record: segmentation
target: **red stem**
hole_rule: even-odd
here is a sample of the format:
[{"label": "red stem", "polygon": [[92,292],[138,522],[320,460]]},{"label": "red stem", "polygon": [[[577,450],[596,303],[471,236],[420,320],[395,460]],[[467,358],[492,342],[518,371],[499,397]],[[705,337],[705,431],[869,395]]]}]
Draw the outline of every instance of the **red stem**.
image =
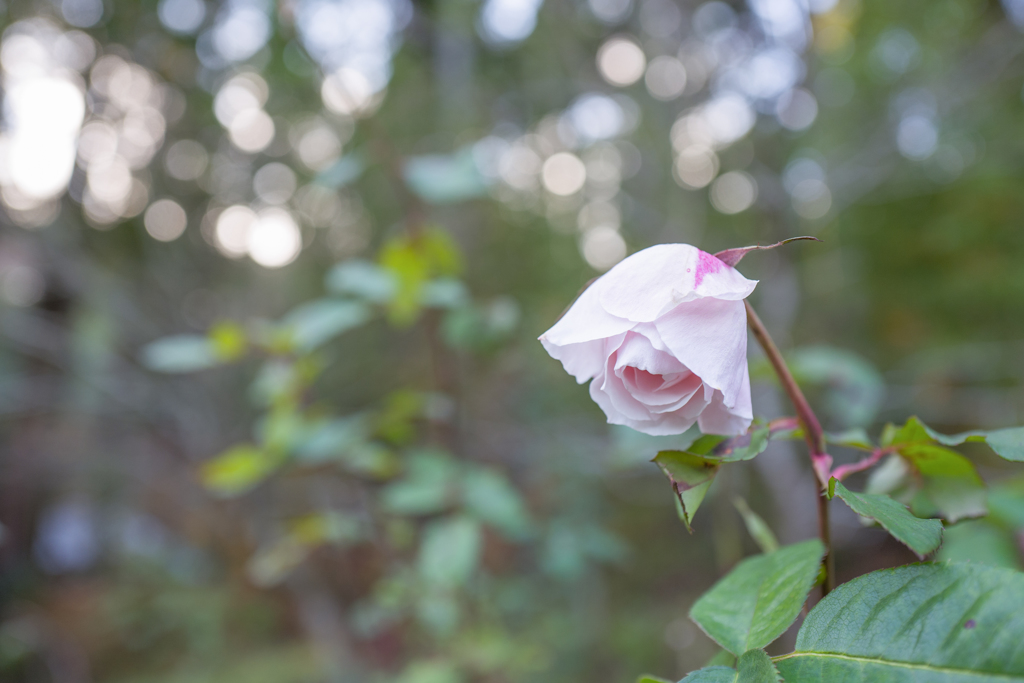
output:
[{"label": "red stem", "polygon": [[808,445],[812,466],[821,485],[817,493],[819,536],[825,549],[824,565],[825,575],[822,598],[835,587],[834,559],[831,547],[828,502],[824,492],[829,480],[832,458],[827,454],[825,446],[825,437],[819,421],[792,375],[781,353],[762,322],[749,303],[745,301],[748,324],[755,337],[763,349],[781,384],[794,406]]}]

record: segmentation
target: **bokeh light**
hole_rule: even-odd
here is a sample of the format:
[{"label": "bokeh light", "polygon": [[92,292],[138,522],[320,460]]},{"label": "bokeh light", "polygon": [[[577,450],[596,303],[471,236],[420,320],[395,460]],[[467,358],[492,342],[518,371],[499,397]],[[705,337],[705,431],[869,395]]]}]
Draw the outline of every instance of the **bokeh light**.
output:
[{"label": "bokeh light", "polygon": [[646,58],[642,49],[634,40],[624,37],[613,37],[604,43],[597,52],[597,65],[599,73],[610,84],[622,87],[628,86],[640,80],[644,75],[646,64]]},{"label": "bokeh light", "polygon": [[165,198],[153,202],[146,210],[144,216],[144,226],[148,234],[158,241],[167,242],[175,240],[183,234],[187,226],[187,215],[183,207],[172,199]]}]

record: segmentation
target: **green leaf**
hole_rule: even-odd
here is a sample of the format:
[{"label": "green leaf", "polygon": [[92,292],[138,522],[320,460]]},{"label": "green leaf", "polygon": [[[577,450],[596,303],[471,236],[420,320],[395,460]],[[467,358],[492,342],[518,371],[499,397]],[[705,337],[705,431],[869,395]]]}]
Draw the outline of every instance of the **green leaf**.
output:
[{"label": "green leaf", "polygon": [[453,517],[434,521],[427,525],[418,558],[418,567],[420,574],[428,583],[446,587],[454,587],[467,581],[476,569],[479,557],[481,544],[481,530],[478,522],[467,517]]},{"label": "green leaf", "polygon": [[964,563],[925,563],[878,571],[856,578],[833,591],[813,609],[801,627],[794,652],[774,659],[786,683],[806,683],[858,681],[877,683],[971,683],[1024,681],[1024,576],[1018,572]]},{"label": "green leaf", "polygon": [[666,679],[650,675],[642,675],[636,679],[636,683],[672,683]]},{"label": "green leaf", "polygon": [[712,456],[722,462],[733,462],[749,460],[757,456],[766,449],[772,434],[771,426],[767,424],[754,424],[747,433],[734,437],[728,438],[716,435],[705,435],[696,440],[685,452],[702,456]]},{"label": "green leaf", "polygon": [[409,456],[407,476],[381,489],[380,502],[385,510],[396,514],[413,515],[424,515],[437,513],[452,505],[455,499],[458,473],[457,465],[446,454],[430,451],[422,451]]},{"label": "green leaf", "polygon": [[693,605],[689,617],[721,646],[736,655],[769,645],[790,626],[798,614],[817,578],[824,549],[820,541],[815,539],[782,548],[773,553],[751,557],[742,561],[726,576],[720,580]]},{"label": "green leaf", "polygon": [[858,427],[838,433],[826,433],[826,443],[864,450],[873,450],[874,446],[869,436],[864,429]]},{"label": "green leaf", "polygon": [[735,667],[738,658],[733,654],[725,650],[719,650],[705,665],[705,667],[722,666]]},{"label": "green leaf", "polygon": [[1019,570],[1023,568],[1014,533],[998,527],[987,520],[967,520],[945,529],[945,541],[938,555],[938,560],[967,561],[992,566]]},{"label": "green leaf", "polygon": [[779,549],[779,544],[775,536],[763,518],[752,510],[743,498],[737,496],[733,501],[735,506],[742,516],[748,532],[764,553],[770,553]]},{"label": "green leaf", "polygon": [[335,293],[354,296],[374,304],[386,304],[394,298],[397,288],[397,282],[394,274],[379,265],[364,260],[354,259],[335,265],[328,274],[326,280],[326,288]]},{"label": "green leaf", "polygon": [[365,305],[358,302],[325,299],[308,303],[296,308],[282,320],[282,325],[290,331],[292,343],[298,350],[309,352],[344,332],[364,324],[371,316],[371,310]]},{"label": "green leaf", "polygon": [[250,445],[237,445],[201,465],[201,479],[206,488],[217,495],[227,497],[239,495],[251,489],[262,481],[278,467],[281,461],[279,457]]},{"label": "green leaf", "polygon": [[495,471],[479,468],[468,471],[463,477],[462,488],[463,503],[467,511],[481,521],[494,526],[507,536],[514,539],[522,539],[528,536],[531,530],[531,522],[525,506],[519,494],[504,476]]},{"label": "green leaf", "polygon": [[653,460],[662,470],[669,479],[681,506],[683,520],[690,531],[693,516],[703,500],[720,466],[719,460],[680,451],[662,451]]},{"label": "green leaf", "polygon": [[678,683],[736,683],[737,671],[728,667],[713,666],[704,668],[689,674]]},{"label": "green leaf", "polygon": [[797,349],[787,355],[787,360],[798,383],[825,386],[824,401],[825,410],[838,422],[850,427],[863,426],[871,423],[881,406],[885,393],[884,380],[876,368],[861,356],[846,350],[823,346],[814,346]]},{"label": "green leaf", "polygon": [[177,335],[156,340],[143,348],[141,354],[141,362],[151,370],[167,373],[186,373],[215,367],[223,362],[209,338],[198,335]]},{"label": "green leaf", "polygon": [[955,446],[970,442],[984,442],[998,455],[1007,460],[1024,463],[1024,426],[990,431],[975,430],[951,435],[944,435],[930,428],[915,416],[908,419],[907,423],[898,431],[893,439],[893,443],[936,442],[945,446]]},{"label": "green leaf", "polygon": [[912,508],[920,517],[937,513],[951,522],[967,517],[983,516],[987,513],[986,498],[984,484],[973,465],[968,459],[956,452],[942,446],[919,443],[902,446],[899,452],[923,478],[924,484],[920,497],[912,503]]},{"label": "green leaf", "polygon": [[737,663],[738,674],[736,679],[737,683],[782,683],[782,680],[771,659],[763,649],[752,649],[740,656]]},{"label": "green leaf", "polygon": [[413,192],[425,201],[435,204],[445,204],[463,201],[486,195],[489,184],[477,167],[472,146],[467,146],[450,155],[428,155],[412,157],[406,161],[403,172],[406,183]]},{"label": "green leaf", "polygon": [[903,505],[887,496],[852,492],[834,478],[830,482],[830,491],[843,500],[856,513],[877,522],[895,538],[915,552],[921,558],[937,549],[942,541],[943,528],[941,521],[933,519],[921,519],[915,516]]}]

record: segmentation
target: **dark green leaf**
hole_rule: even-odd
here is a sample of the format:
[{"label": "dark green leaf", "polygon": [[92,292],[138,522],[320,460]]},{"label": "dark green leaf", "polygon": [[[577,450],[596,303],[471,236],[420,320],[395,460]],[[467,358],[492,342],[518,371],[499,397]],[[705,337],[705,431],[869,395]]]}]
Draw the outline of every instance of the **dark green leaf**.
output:
[{"label": "dark green leaf", "polygon": [[694,604],[689,615],[711,638],[728,651],[737,654],[768,645],[786,630],[798,615],[808,593],[816,581],[824,548],[817,539],[785,547],[773,553],[751,557],[741,562],[726,576],[718,582]]},{"label": "dark green leaf", "polygon": [[898,540],[906,545],[921,558],[937,549],[941,543],[943,527],[941,521],[933,519],[921,519],[915,516],[903,505],[887,496],[852,492],[834,478],[830,482],[830,495],[834,494],[843,500],[856,513],[877,522]]},{"label": "dark green leaf", "polygon": [[852,682],[891,683],[971,683],[1024,681],[1024,577],[1018,572],[963,563],[926,563],[873,572],[838,587],[814,608],[800,629],[795,652],[774,659],[786,683]]},{"label": "dark green leaf", "polygon": [[737,666],[738,674],[736,683],[782,683],[782,680],[771,659],[763,649],[754,649],[746,652],[738,658]]},{"label": "dark green leaf", "polygon": [[690,530],[693,516],[703,500],[720,466],[719,460],[680,451],[663,451],[653,459],[669,479],[677,496],[683,515],[683,520]]}]

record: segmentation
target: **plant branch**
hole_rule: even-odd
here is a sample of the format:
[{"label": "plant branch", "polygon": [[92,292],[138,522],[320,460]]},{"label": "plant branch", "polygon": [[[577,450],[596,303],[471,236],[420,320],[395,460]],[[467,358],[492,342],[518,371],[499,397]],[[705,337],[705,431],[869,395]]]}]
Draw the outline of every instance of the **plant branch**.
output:
[{"label": "plant branch", "polygon": [[823,589],[823,597],[835,587],[834,559],[831,547],[828,502],[823,490],[827,487],[833,458],[826,453],[824,433],[819,421],[796,382],[783,357],[761,320],[748,302],[744,301],[749,325],[755,337],[763,349],[781,384],[794,406],[808,445],[812,466],[821,485],[816,492],[818,509],[819,535],[825,549],[824,565],[826,574]]},{"label": "plant branch", "polygon": [[841,481],[848,475],[868,469],[874,465],[886,455],[896,452],[897,448],[892,447],[874,449],[871,454],[855,463],[838,466],[832,471],[831,476]]}]

